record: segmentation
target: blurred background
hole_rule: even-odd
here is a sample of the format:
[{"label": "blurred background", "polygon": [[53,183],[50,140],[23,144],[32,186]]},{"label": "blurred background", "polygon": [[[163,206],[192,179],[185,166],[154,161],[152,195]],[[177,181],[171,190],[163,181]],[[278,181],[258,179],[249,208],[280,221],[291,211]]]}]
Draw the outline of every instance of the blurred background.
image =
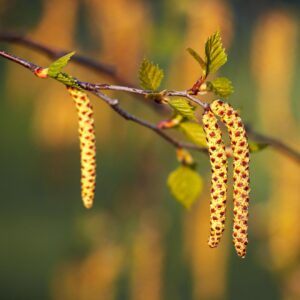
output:
[{"label": "blurred background", "polygon": [[[177,165],[174,149],[156,135],[144,128],[123,120],[98,99],[92,99],[96,113],[97,147],[98,165],[96,198],[94,208],[88,211],[83,208],[80,196],[80,171],[76,116],[72,101],[63,86],[51,80],[39,80],[22,67],[0,58],[0,183],[1,199],[0,222],[0,299],[107,300],[155,300],[282,299],[291,300],[300,298],[300,167],[293,161],[269,148],[251,157],[252,187],[250,213],[250,241],[247,258],[243,260],[236,256],[231,240],[230,218],[231,213],[229,209],[225,236],[217,249],[210,249],[206,244],[209,231],[209,206],[210,168],[208,159],[202,153],[195,153],[199,171],[205,182],[204,190],[196,204],[188,212],[170,196],[165,183],[167,176]],[[199,75],[199,66],[184,50],[189,46],[201,52],[208,36],[220,28],[230,61],[221,70],[221,74],[229,77],[234,82],[235,92],[229,101],[242,112],[243,119],[258,131],[278,138],[299,151],[300,103],[300,46],[300,4],[298,0],[281,1],[169,0],[112,0],[108,1],[86,0],[0,0],[0,31],[22,33],[34,40],[58,49],[73,50],[97,60],[116,66],[119,75],[136,84],[139,63],[145,55],[165,69],[164,88],[177,89],[189,88]],[[113,94],[121,99],[122,105],[132,112],[154,122],[163,118],[152,109],[125,94]],[[1,48],[46,67],[49,61],[45,56],[20,46],[1,43]],[[96,82],[113,82],[110,78],[70,63],[66,71],[82,80]]]}]

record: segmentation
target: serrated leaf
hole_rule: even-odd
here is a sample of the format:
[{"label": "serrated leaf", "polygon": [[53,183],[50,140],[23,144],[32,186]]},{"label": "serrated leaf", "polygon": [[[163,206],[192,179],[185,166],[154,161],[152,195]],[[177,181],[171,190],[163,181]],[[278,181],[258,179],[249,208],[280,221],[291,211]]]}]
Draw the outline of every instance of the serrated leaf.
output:
[{"label": "serrated leaf", "polygon": [[251,153],[255,153],[263,150],[264,149],[269,146],[267,143],[261,143],[253,142],[249,142],[249,149]]},{"label": "serrated leaf", "polygon": [[144,59],[140,67],[139,71],[139,75],[140,85],[145,89],[154,91],[158,89],[164,76],[163,70],[159,68],[159,66],[146,59]]},{"label": "serrated leaf", "polygon": [[232,83],[228,78],[224,77],[220,77],[210,82],[207,82],[207,84],[210,90],[214,92],[215,94],[225,98],[229,97],[234,91]]},{"label": "serrated leaf", "polygon": [[203,187],[203,183],[202,179],[198,173],[194,170],[186,166],[180,166],[174,171],[170,174],[167,180],[167,184],[169,188],[171,193],[176,199],[179,202],[186,208],[190,208],[192,204],[196,201],[199,196],[201,192]]},{"label": "serrated leaf", "polygon": [[200,65],[203,70],[206,70],[206,64],[204,60],[202,58],[195,50],[191,48],[188,48],[186,49],[189,53]]},{"label": "serrated leaf", "polygon": [[48,75],[51,77],[55,78],[62,70],[67,64],[71,58],[75,53],[76,52],[71,52],[61,57],[52,63],[50,65],[48,69]]},{"label": "serrated leaf", "polygon": [[205,46],[206,66],[206,76],[211,73],[212,73],[216,72],[219,68],[227,62],[227,55],[224,48],[223,47],[220,35],[218,31],[210,37],[208,39],[206,42]]},{"label": "serrated leaf", "polygon": [[191,122],[183,122],[179,124],[179,126],[182,131],[187,137],[189,139],[198,146],[207,147],[206,138],[203,128],[200,124]]},{"label": "serrated leaf", "polygon": [[181,115],[190,120],[196,120],[195,113],[195,107],[190,104],[187,100],[183,98],[175,97],[176,98],[171,98],[168,103],[170,107],[174,109],[176,113],[180,114]]}]

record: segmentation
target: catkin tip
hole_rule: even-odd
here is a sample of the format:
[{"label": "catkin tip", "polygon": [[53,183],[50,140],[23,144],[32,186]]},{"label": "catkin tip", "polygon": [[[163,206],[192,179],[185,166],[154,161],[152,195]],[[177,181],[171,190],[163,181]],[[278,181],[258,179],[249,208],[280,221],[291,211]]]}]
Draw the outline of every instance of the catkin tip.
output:
[{"label": "catkin tip", "polygon": [[218,242],[214,239],[210,237],[209,236],[208,245],[210,248],[216,248],[218,246]]},{"label": "catkin tip", "polygon": [[93,202],[88,202],[90,203],[84,203],[84,207],[87,209],[91,209],[93,206]]},{"label": "catkin tip", "polygon": [[96,182],[96,155],[95,132],[93,114],[93,108],[91,104],[87,95],[82,91],[76,88],[68,87],[68,90],[71,95],[76,106],[78,115],[79,131],[80,150],[81,158],[81,192],[83,204],[85,208],[89,209],[93,206],[94,194]]},{"label": "catkin tip", "polygon": [[217,247],[222,236],[225,226],[226,199],[227,189],[227,160],[224,143],[222,139],[222,132],[218,125],[218,120],[210,109],[206,109],[202,117],[202,121],[204,130],[206,137],[212,171],[211,186],[210,215],[210,235],[208,241],[208,245],[212,248]]},{"label": "catkin tip", "polygon": [[237,111],[229,104],[219,100],[215,100],[211,105],[211,108],[214,114],[221,118],[222,122],[224,123],[228,130],[231,142],[232,155],[234,159],[233,168],[234,177],[233,175],[234,185],[233,189],[234,193],[234,211],[233,234],[233,242],[237,253],[241,258],[245,258],[248,241],[248,223],[247,225],[248,218],[249,198],[250,188],[249,181],[250,177],[249,170],[249,149],[246,131],[242,121]]}]

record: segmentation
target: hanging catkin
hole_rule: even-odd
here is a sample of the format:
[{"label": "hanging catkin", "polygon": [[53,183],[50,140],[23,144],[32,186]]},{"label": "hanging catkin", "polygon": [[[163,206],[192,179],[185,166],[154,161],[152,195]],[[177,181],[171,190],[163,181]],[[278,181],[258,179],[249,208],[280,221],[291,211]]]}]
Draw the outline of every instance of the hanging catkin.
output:
[{"label": "hanging catkin", "polygon": [[95,132],[93,114],[93,109],[87,94],[80,90],[76,88],[72,87],[67,87],[67,88],[75,103],[78,115],[79,131],[80,148],[81,156],[81,189],[82,199],[83,203],[86,208],[91,208],[93,204],[95,191],[96,179],[96,153],[95,136]]},{"label": "hanging catkin", "polygon": [[222,139],[222,133],[217,123],[217,119],[211,110],[206,110],[203,115],[202,119],[208,147],[212,171],[211,190],[210,213],[210,236],[207,244],[211,247],[216,247],[220,240],[225,227],[226,198],[227,194],[227,159],[225,150],[225,146]]},{"label": "hanging catkin", "polygon": [[248,241],[248,217],[249,195],[250,190],[249,179],[249,148],[245,129],[241,119],[237,112],[228,104],[220,100],[215,100],[210,106],[213,113],[220,117],[226,126],[230,137],[234,160],[233,171],[234,187],[233,191],[234,207],[233,239],[234,244],[238,255],[245,258]]}]

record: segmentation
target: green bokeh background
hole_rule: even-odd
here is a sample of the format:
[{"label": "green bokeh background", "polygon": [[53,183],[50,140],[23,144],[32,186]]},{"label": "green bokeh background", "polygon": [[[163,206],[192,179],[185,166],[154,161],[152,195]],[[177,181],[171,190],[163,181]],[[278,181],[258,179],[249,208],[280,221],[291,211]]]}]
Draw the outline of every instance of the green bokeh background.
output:
[{"label": "green bokeh background", "polygon": [[[184,251],[183,218],[188,213],[172,199],[165,185],[166,176],[177,164],[173,148],[153,134],[143,137],[146,130],[133,124],[126,124],[127,129],[120,142],[117,130],[126,123],[119,116],[112,114],[114,129],[107,144],[98,145],[98,177],[95,207],[90,211],[84,210],[81,204],[79,180],[80,176],[79,153],[77,146],[53,150],[41,147],[33,141],[31,130],[32,124],[33,98],[38,97],[38,91],[23,91],[17,95],[27,104],[19,107],[12,105],[7,86],[12,85],[18,90],[18,80],[30,81],[37,80],[27,70],[19,69],[20,77],[14,82],[7,82],[8,61],[0,59],[0,135],[1,139],[0,156],[0,183],[1,199],[0,222],[0,299],[53,299],[52,284],[57,268],[66,261],[79,260],[87,256],[93,244],[82,224],[102,213],[113,219],[113,229],[109,228],[115,239],[126,248],[142,215],[149,210],[153,212],[164,231],[162,243],[166,253],[163,261],[162,292],[161,299],[184,300],[193,299],[193,280],[190,267],[186,262]],[[241,107],[247,122],[254,124],[256,129],[260,128],[256,108],[256,86],[249,61],[251,37],[258,16],[277,6],[287,8],[300,17],[299,1],[236,1],[229,1],[234,15],[234,39],[229,50],[229,62],[221,71],[234,82],[236,92],[230,100],[236,107]],[[241,299],[283,299],[282,288],[285,274],[276,273],[265,267],[257,258],[256,251],[265,243],[261,237],[251,236],[247,260],[241,261],[231,247],[226,278],[226,292],[222,299],[236,300]],[[176,14],[174,8],[180,1],[146,1],[150,7],[153,20],[153,37],[148,43],[147,53],[165,69],[168,77],[173,53],[178,50],[185,34],[187,17],[183,14]],[[37,27],[43,6],[41,1],[1,1],[8,8],[1,16],[0,27],[2,32],[12,31],[25,33]],[[263,163],[273,152],[268,149],[252,157],[252,197],[257,202],[266,200],[270,192],[270,176]],[[78,16],[76,41],[81,52],[88,54],[101,48],[101,41],[94,42],[88,27],[84,3],[80,3],[82,7]],[[130,299],[128,271],[126,267],[115,286],[115,299]],[[300,87],[297,83],[300,73],[300,68],[296,66],[292,95],[293,114],[300,125],[299,99]],[[130,100],[128,107],[137,114],[155,121],[160,120],[153,110]],[[197,153],[196,157],[205,180],[207,193],[209,184],[209,163],[205,156]],[[1,49],[11,50],[9,45],[1,43]],[[96,109],[106,109],[103,104],[96,104]],[[46,86],[47,82],[41,82],[41,87]]]}]

